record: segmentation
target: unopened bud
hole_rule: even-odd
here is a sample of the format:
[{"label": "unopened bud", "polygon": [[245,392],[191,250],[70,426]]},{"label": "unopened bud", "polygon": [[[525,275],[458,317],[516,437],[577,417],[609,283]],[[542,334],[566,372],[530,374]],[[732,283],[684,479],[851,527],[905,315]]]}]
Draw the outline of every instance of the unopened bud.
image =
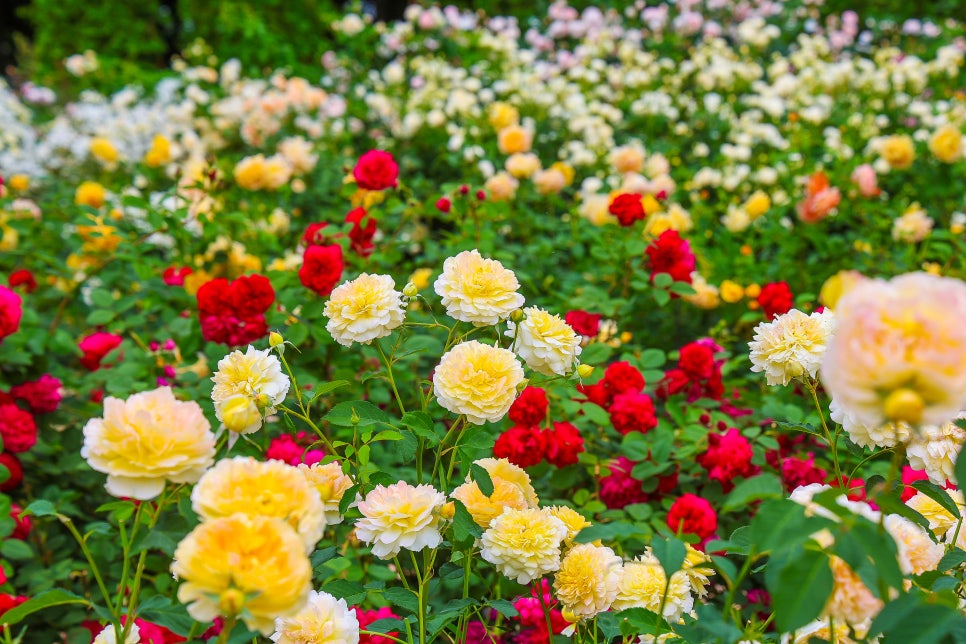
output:
[{"label": "unopened bud", "polygon": [[410,281],[403,287],[403,295],[409,298],[413,298],[417,296],[419,291],[418,287],[416,286],[414,282]]},{"label": "unopened bud", "polygon": [[921,422],[925,406],[925,402],[920,394],[911,389],[901,388],[891,392],[884,402],[884,411],[887,418],[894,422],[905,422],[916,426]]},{"label": "unopened bud", "polygon": [[439,513],[440,517],[446,520],[452,520],[455,515],[455,505],[452,501],[445,504],[440,508]]},{"label": "unopened bud", "polygon": [[269,335],[269,343],[270,347],[275,348],[283,346],[285,342],[283,337],[280,333],[272,331]]},{"label": "unopened bud", "polygon": [[522,309],[515,309],[510,315],[510,320],[516,323],[521,322],[525,318],[525,314]]},{"label": "unopened bud", "polygon": [[585,364],[580,364],[577,368],[577,373],[580,378],[587,378],[591,376],[594,370],[593,366]]},{"label": "unopened bud", "polygon": [[245,603],[245,593],[236,588],[229,588],[221,593],[219,597],[218,603],[220,611],[223,615],[238,615],[242,610]]},{"label": "unopened bud", "polygon": [[525,378],[517,385],[517,390],[518,392],[522,392],[529,384],[529,379]]}]

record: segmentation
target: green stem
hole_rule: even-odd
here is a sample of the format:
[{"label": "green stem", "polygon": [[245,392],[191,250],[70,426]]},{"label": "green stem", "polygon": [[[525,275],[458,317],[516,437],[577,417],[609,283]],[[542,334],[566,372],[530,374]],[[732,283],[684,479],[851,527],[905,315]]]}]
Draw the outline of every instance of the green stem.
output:
[{"label": "green stem", "polygon": [[365,635],[370,635],[376,637],[385,638],[401,644],[411,644],[407,642],[396,637],[390,635],[386,633],[376,632],[365,630],[359,630],[360,634]]},{"label": "green stem", "polygon": [[411,558],[417,578],[418,600],[418,636],[420,644],[425,644],[426,640],[426,605],[427,601],[425,583],[427,579],[421,570],[417,562],[415,553],[410,551]]},{"label": "green stem", "polygon": [[[134,624],[139,598],[143,573],[145,567],[148,550],[147,547],[140,552],[135,571],[134,579],[131,585],[131,596],[128,603],[127,618],[121,641],[122,642],[126,641],[127,636]],[[165,489],[159,499],[154,512],[149,519],[148,524],[148,531],[152,530],[156,525],[160,517],[166,502]],[[139,512],[135,519],[139,524],[140,516]],[[144,505],[143,501],[139,506],[139,510]]]},{"label": "green stem", "polygon": [[117,611],[105,584],[99,569],[86,543],[86,539],[82,537],[70,518],[64,515],[57,514],[58,518],[72,534],[79,545],[86,558],[109,611],[116,622],[119,621],[119,616]]},{"label": "green stem", "polygon": [[740,610],[734,609],[734,600],[741,583],[747,574],[756,558],[754,548],[749,552],[738,574],[735,578],[730,586],[724,605],[728,613],[733,619],[736,625],[741,625]]},{"label": "green stem", "polygon": [[387,378],[394,395],[397,404],[399,408],[400,414],[405,414],[406,412],[403,402],[398,390],[394,377],[392,367],[393,362],[390,359],[385,353],[378,339],[374,343],[386,367]]},{"label": "green stem", "polygon": [[237,621],[237,615],[232,614],[232,615],[225,616],[222,629],[215,644],[227,644],[230,635]]},{"label": "green stem", "polygon": [[549,606],[545,600],[543,590],[542,579],[537,579],[533,581],[534,589],[540,604],[543,610],[548,631],[548,637],[551,642],[553,639],[553,632],[552,623]]},{"label": "green stem", "polygon": [[300,413],[284,405],[280,404],[277,408],[294,417],[306,422],[310,427],[319,437],[328,451],[330,453],[338,457],[338,453],[321,429],[304,413]]},{"label": "green stem", "polygon": [[810,393],[820,419],[825,438],[829,445],[831,451],[836,480],[836,485],[840,487],[847,484],[843,478],[838,458],[837,441],[838,433],[834,437],[826,422],[823,409],[818,398],[815,385],[811,380],[806,378],[805,381],[806,387]]}]

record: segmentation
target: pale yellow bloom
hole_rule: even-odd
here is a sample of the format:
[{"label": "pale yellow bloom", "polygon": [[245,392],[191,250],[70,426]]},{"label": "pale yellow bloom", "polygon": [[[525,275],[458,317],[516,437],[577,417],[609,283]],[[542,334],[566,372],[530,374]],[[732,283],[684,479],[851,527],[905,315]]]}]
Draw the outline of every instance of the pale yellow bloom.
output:
[{"label": "pale yellow bloom", "polygon": [[639,173],[644,169],[645,153],[645,148],[637,141],[618,147],[611,151],[609,158],[610,163],[613,165],[616,171],[622,174],[631,173]]},{"label": "pale yellow bloom", "polygon": [[501,153],[510,155],[511,154],[524,153],[529,152],[532,144],[533,133],[529,130],[517,124],[512,124],[499,130],[497,137],[498,147]]},{"label": "pale yellow bloom", "polygon": [[475,481],[469,481],[462,484],[452,491],[451,497],[462,502],[476,523],[484,529],[488,528],[493,520],[503,512],[506,507],[522,510],[530,507],[523,491],[520,487],[499,477],[490,476],[494,487],[493,493],[488,496],[484,495]]},{"label": "pale yellow bloom", "polygon": [[920,526],[897,514],[890,514],[885,517],[884,522],[885,527],[896,543],[898,550],[898,560],[903,573],[907,575],[917,575],[936,569],[945,552],[945,547],[941,544],[935,543],[926,531]]},{"label": "pale yellow bloom", "polygon": [[194,483],[213,462],[215,453],[215,439],[200,406],[193,401],[185,402],[176,400],[170,388],[163,387],[154,390],[135,394],[125,400],[109,397],[104,400],[104,417],[89,420],[84,428],[84,442],[81,453],[93,469],[108,474],[106,490],[114,496],[148,500],[160,494],[166,481],[181,483]]},{"label": "pale yellow bloom", "polygon": [[771,206],[771,198],[764,192],[759,190],[754,193],[748,198],[744,204],[744,209],[752,220],[756,219],[769,210]]},{"label": "pale yellow bloom", "polygon": [[318,492],[299,469],[278,460],[259,461],[251,457],[238,456],[220,461],[201,478],[191,494],[192,508],[203,520],[228,516],[238,513],[254,516],[268,516],[282,519],[296,531],[302,541],[305,552],[311,552],[321,537],[326,526],[325,511]]},{"label": "pale yellow bloom", "polygon": [[696,272],[692,272],[691,276],[692,280],[691,286],[696,290],[694,294],[682,296],[683,299],[703,309],[712,309],[717,307],[720,303],[719,288],[707,282],[703,276]]},{"label": "pale yellow bloom", "polygon": [[240,614],[247,626],[266,635],[272,632],[276,618],[296,614],[305,603],[311,589],[312,568],[298,535],[287,523],[275,517],[236,514],[202,522],[178,544],[170,571],[183,582],[178,590],[178,600],[187,605],[188,613],[197,621],[210,623],[220,615]]},{"label": "pale yellow bloom", "polygon": [[89,148],[91,155],[100,162],[107,165],[116,163],[120,156],[118,151],[109,139],[102,137],[96,137],[91,139]]},{"label": "pale yellow bloom", "polygon": [[145,154],[144,161],[150,167],[158,167],[170,163],[172,159],[171,143],[168,138],[161,134],[158,134],[153,137],[151,149]]},{"label": "pale yellow bloom", "polygon": [[512,199],[515,195],[519,185],[517,179],[507,172],[502,171],[495,174],[487,180],[484,186],[489,196],[490,200],[497,202],[508,201]]},{"label": "pale yellow bloom", "polygon": [[565,376],[571,373],[576,366],[581,352],[580,337],[563,319],[537,307],[529,307],[524,309],[525,318],[518,323],[508,321],[506,335],[514,339],[513,349],[534,371],[547,376],[555,375]]},{"label": "pale yellow bloom", "polygon": [[834,309],[841,297],[851,290],[860,280],[865,279],[863,275],[857,271],[853,270],[842,270],[827,279],[823,285],[820,292],[819,297],[820,302],[826,307]]},{"label": "pale yellow bloom", "polygon": [[560,567],[561,544],[568,534],[567,525],[545,510],[531,509],[519,510],[508,508],[492,522],[481,538],[481,557],[495,566],[499,572],[521,584],[527,584]]},{"label": "pale yellow bloom", "polygon": [[822,614],[832,618],[837,623],[846,623],[852,625],[862,625],[877,615],[884,605],[883,600],[876,597],[864,584],[857,574],[840,557],[830,556],[830,563],[833,574],[833,591],[827,602]]},{"label": "pale yellow bloom", "polygon": [[509,156],[505,163],[505,169],[509,174],[518,179],[525,179],[531,176],[541,168],[541,163],[538,157],[532,153],[527,152],[525,153],[516,153]]},{"label": "pale yellow bloom", "polygon": [[337,599],[328,593],[311,590],[304,608],[291,617],[279,617],[275,622],[275,631],[270,639],[277,644],[357,644],[360,639],[360,628],[355,609],[350,609],[344,599]]},{"label": "pale yellow bloom", "polygon": [[503,102],[495,102],[489,106],[488,113],[488,122],[497,130],[502,130],[517,123],[519,119],[519,111],[513,106]]},{"label": "pale yellow bloom", "polygon": [[[324,465],[317,463],[310,466],[303,463],[297,466],[309,482],[317,491],[323,504],[326,521],[326,525],[336,525],[342,522],[344,518],[340,512],[340,505],[344,495],[354,484],[352,477],[344,473],[340,464],[334,461]],[[350,507],[356,506],[358,502],[353,502]]]},{"label": "pale yellow bloom", "polygon": [[[918,492],[905,503],[928,520],[930,529],[937,536],[944,534],[959,522],[957,518],[945,508],[930,497],[920,492]],[[966,509],[962,492],[958,490],[947,490],[947,492],[959,508],[961,515]]]},{"label": "pale yellow bloom", "polygon": [[764,372],[768,385],[786,385],[794,378],[806,375],[814,378],[820,366],[828,343],[835,329],[835,319],[830,310],[807,315],[795,308],[786,313],[775,317],[773,321],[760,323],[754,330],[755,336],[749,344],[753,372]]},{"label": "pale yellow bloom", "polygon": [[255,432],[261,427],[263,415],[274,413],[275,407],[283,402],[289,390],[290,380],[282,371],[281,363],[270,349],[258,350],[250,345],[244,354],[239,350],[231,352],[219,361],[218,368],[212,379],[214,383],[212,394],[217,418],[230,430],[245,434]]},{"label": "pale yellow bloom", "polygon": [[343,346],[350,346],[355,342],[368,345],[375,339],[387,336],[405,321],[405,312],[403,294],[395,289],[395,282],[390,276],[362,273],[358,278],[344,283],[334,289],[324,307],[324,313],[328,320],[326,328],[335,340]]},{"label": "pale yellow bloom", "polygon": [[425,484],[413,486],[402,480],[389,486],[377,485],[357,507],[364,516],[356,522],[356,535],[361,541],[372,545],[372,554],[383,559],[389,559],[395,556],[403,549],[417,551],[427,548],[436,548],[443,542],[439,529],[439,514],[446,500],[445,496],[430,485]]},{"label": "pale yellow bloom", "polygon": [[75,193],[75,203],[78,205],[85,205],[97,209],[103,206],[106,198],[106,191],[102,185],[98,183],[88,181],[80,184]]},{"label": "pale yellow bloom", "polygon": [[907,135],[893,135],[882,141],[881,146],[880,153],[883,159],[894,169],[906,169],[911,166],[915,158],[915,149],[912,139]]},{"label": "pale yellow bloom", "polygon": [[562,521],[568,527],[568,533],[565,539],[566,545],[572,545],[573,540],[581,530],[592,525],[584,516],[567,506],[550,506],[547,509],[551,514]]},{"label": "pale yellow bloom", "polygon": [[525,299],[517,292],[520,285],[514,273],[506,268],[497,260],[483,258],[476,249],[462,252],[445,260],[442,273],[434,283],[435,292],[440,295],[447,314],[458,320],[472,323],[477,326],[497,324],[523,305]]},{"label": "pale yellow bloom", "polygon": [[518,385],[523,381],[524,372],[515,355],[508,350],[483,344],[474,340],[458,344],[443,356],[433,375],[433,392],[442,407],[456,414],[464,414],[469,422],[480,425],[487,421],[496,422],[504,417],[516,397]]},{"label": "pale yellow bloom", "polygon": [[661,612],[661,606],[667,586],[667,596],[664,601],[663,616],[672,623],[693,608],[693,598],[688,577],[684,571],[675,571],[668,585],[666,573],[657,558],[652,553],[648,552],[637,559],[624,563],[613,608],[618,611],[630,608],[639,607],[657,613]]},{"label": "pale yellow bloom", "polygon": [[554,579],[555,595],[564,608],[581,618],[590,618],[609,609],[616,598],[622,577],[622,561],[611,548],[587,543],[573,546],[562,560]]},{"label": "pale yellow bloom", "polygon": [[962,133],[958,127],[950,123],[939,128],[929,140],[929,149],[938,160],[945,163],[952,163],[960,157],[962,152]]}]

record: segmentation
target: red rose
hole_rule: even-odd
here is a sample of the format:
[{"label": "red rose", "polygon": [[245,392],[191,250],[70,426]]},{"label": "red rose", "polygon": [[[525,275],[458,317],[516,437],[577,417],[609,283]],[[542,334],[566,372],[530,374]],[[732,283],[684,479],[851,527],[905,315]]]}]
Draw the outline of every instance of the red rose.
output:
[{"label": "red rose", "polygon": [[672,504],[667,517],[667,523],[671,530],[678,534],[691,534],[696,535],[703,540],[713,535],[717,528],[717,516],[712,506],[707,500],[692,494],[684,494]]},{"label": "red rose", "polygon": [[14,397],[25,401],[33,413],[51,413],[57,409],[62,399],[61,388],[62,384],[59,379],[48,374],[44,374],[38,380],[20,384],[10,389],[10,394]]},{"label": "red rose", "polygon": [[663,273],[668,273],[675,281],[691,283],[691,273],[695,270],[696,260],[687,240],[682,239],[677,230],[666,230],[653,242],[647,247],[646,252],[648,256],[652,283],[656,274]]},{"label": "red rose", "polygon": [[632,392],[640,392],[644,387],[646,383],[644,377],[638,369],[626,361],[621,361],[610,364],[607,368],[603,379],[607,388],[612,396],[623,393]]},{"label": "red rose", "polygon": [[22,315],[22,301],[19,295],[13,291],[3,286],[0,286],[0,344],[4,338],[14,333],[18,330]]},{"label": "red rose", "polygon": [[361,208],[355,208],[347,214],[345,221],[354,225],[349,233],[350,247],[356,254],[362,257],[368,257],[372,254],[374,247],[372,240],[377,230],[377,221],[369,215],[366,225],[362,226],[363,219],[367,217],[367,213],[365,209]]},{"label": "red rose", "polygon": [[539,463],[543,460],[546,446],[544,434],[536,427],[514,426],[502,433],[493,446],[493,453],[496,458],[506,458],[512,463],[522,468],[530,467]]},{"label": "red rose", "polygon": [[733,486],[732,480],[738,476],[746,478],[757,472],[758,468],[751,463],[753,452],[750,442],[735,428],[731,428],[724,434],[709,434],[708,438],[709,444],[707,450],[697,457],[697,462],[708,471],[708,477],[721,483],[725,492],[729,491]]},{"label": "red rose", "polygon": [[902,473],[902,482],[904,486],[902,497],[902,502],[906,502],[918,493],[918,490],[910,485],[919,480],[928,480],[928,476],[925,470],[916,470],[909,466],[903,466]]},{"label": "red rose", "polygon": [[706,344],[698,342],[693,342],[686,345],[680,349],[679,366],[691,380],[704,380],[711,377],[715,369],[714,352],[711,347]]},{"label": "red rose", "polygon": [[359,187],[368,190],[382,190],[396,187],[399,170],[398,166],[391,153],[378,150],[372,150],[363,154],[359,159],[353,171],[353,175]]},{"label": "red rose", "polygon": [[[382,607],[376,610],[362,610],[356,606],[355,611],[360,630],[368,630],[369,624],[382,619],[400,619],[400,616],[396,614],[388,607]],[[393,640],[377,635],[370,635],[360,634],[359,640],[359,644],[392,644]],[[386,632],[387,635],[394,637],[399,633],[395,631]]]},{"label": "red rose", "polygon": [[192,273],[193,269],[189,267],[182,267],[168,266],[163,272],[163,280],[167,286],[183,286],[186,277]]},{"label": "red rose", "polygon": [[215,278],[202,285],[198,290],[196,296],[199,312],[203,315],[219,315],[226,311],[232,310],[232,300],[229,286],[230,282],[224,278]]},{"label": "red rose", "polygon": [[307,288],[324,297],[329,296],[341,279],[344,266],[341,246],[335,244],[327,246],[314,245],[306,248],[303,257],[303,264],[299,271],[299,277],[302,284]]},{"label": "red rose", "polygon": [[37,438],[37,428],[33,416],[12,403],[2,403],[0,407],[0,437],[2,437],[4,451],[19,453],[25,452],[35,445]]},{"label": "red rose", "polygon": [[590,313],[582,310],[574,310],[568,312],[565,316],[565,322],[572,327],[575,332],[583,336],[594,337],[599,333],[599,325],[602,315]]},{"label": "red rose", "polygon": [[545,390],[541,388],[528,386],[521,393],[511,406],[508,413],[510,419],[514,424],[522,426],[540,426],[547,417],[549,403]]},{"label": "red rose", "polygon": [[18,459],[12,452],[5,451],[0,454],[0,465],[4,466],[9,472],[9,477],[0,484],[0,491],[5,492],[9,492],[17,488],[21,483],[23,479],[23,468]]},{"label": "red rose", "polygon": [[124,339],[120,336],[105,332],[96,332],[82,339],[78,345],[83,354],[80,360],[81,364],[90,371],[98,371],[102,366],[102,362],[104,358],[121,344]]},{"label": "red rose", "polygon": [[827,476],[827,471],[814,465],[814,455],[810,452],[805,458],[788,457],[781,462],[781,475],[787,491],[791,492],[799,487],[816,483],[824,483]]},{"label": "red rose", "polygon": [[307,246],[311,245],[322,244],[325,238],[323,231],[329,224],[325,222],[317,222],[309,225],[304,232],[302,239]]},{"label": "red rose", "polygon": [[136,618],[135,623],[138,627],[140,635],[140,642],[143,644],[175,644],[188,641],[183,637],[178,635],[167,628],[140,618]]},{"label": "red rose", "polygon": [[450,212],[452,204],[450,200],[446,197],[442,197],[436,201],[435,207],[441,212],[445,214]]},{"label": "red rose", "polygon": [[766,319],[770,321],[776,316],[786,313],[792,308],[794,301],[792,292],[786,281],[779,281],[781,282],[770,283],[763,286],[759,295],[757,301],[765,315]]},{"label": "red rose", "polygon": [[253,274],[239,277],[232,282],[229,288],[232,305],[231,309],[240,318],[245,319],[264,314],[271,306],[275,299],[275,293],[269,279],[259,274]]},{"label": "red rose", "polygon": [[648,496],[642,489],[643,482],[632,477],[631,473],[636,463],[622,456],[609,464],[610,475],[600,478],[600,499],[609,509],[621,509],[627,505],[647,502]]},{"label": "red rose", "polygon": [[553,429],[544,431],[546,450],[546,461],[557,467],[563,467],[578,463],[578,454],[584,451],[584,441],[578,429],[569,422],[555,422]]},{"label": "red rose", "polygon": [[657,420],[652,400],[648,395],[639,393],[624,393],[614,397],[608,411],[613,426],[621,434],[625,435],[633,431],[646,432],[657,426]]},{"label": "red rose", "polygon": [[614,198],[608,208],[609,213],[617,217],[620,225],[625,227],[630,226],[637,220],[643,220],[646,216],[642,201],[642,195],[634,193],[623,193]]},{"label": "red rose", "polygon": [[677,394],[685,390],[691,382],[686,372],[681,369],[671,369],[666,371],[664,377],[657,386],[655,392],[659,399],[665,399],[670,396]]},{"label": "red rose", "polygon": [[0,593],[0,615],[1,615],[27,601],[29,597],[21,596],[15,596],[4,593]]},{"label": "red rose", "polygon": [[577,391],[585,396],[588,402],[596,404],[604,408],[609,406],[611,397],[606,386],[606,382],[603,379],[597,383],[589,385],[577,384]]},{"label": "red rose", "polygon": [[32,293],[37,289],[38,285],[34,275],[28,270],[24,269],[20,269],[12,272],[9,276],[8,283],[11,288],[15,288],[22,285],[27,293]]},{"label": "red rose", "polygon": [[23,509],[14,502],[11,506],[10,517],[15,521],[15,528],[9,537],[20,540],[26,540],[32,529],[32,523],[29,516],[22,516]]}]

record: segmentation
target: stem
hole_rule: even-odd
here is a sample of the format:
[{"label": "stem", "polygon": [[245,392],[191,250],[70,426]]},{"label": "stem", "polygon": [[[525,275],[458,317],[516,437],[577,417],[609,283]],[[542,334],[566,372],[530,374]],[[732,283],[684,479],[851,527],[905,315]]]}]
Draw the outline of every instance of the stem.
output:
[{"label": "stem", "polygon": [[392,390],[401,414],[405,414],[406,411],[400,395],[393,375],[392,366],[393,362],[385,353],[378,339],[374,343],[381,358],[386,366],[386,370],[387,378]]},{"label": "stem", "polygon": [[231,632],[234,628],[237,621],[237,615],[234,614],[225,616],[222,629],[215,644],[227,644]]},{"label": "stem", "polygon": [[837,432],[834,438],[826,422],[823,410],[818,398],[816,388],[814,384],[811,380],[806,378],[804,381],[814,403],[819,416],[824,433],[824,436],[829,445],[831,451],[836,480],[838,486],[846,485],[846,481],[843,479],[839,462],[837,450]]},{"label": "stem", "polygon": [[57,514],[58,518],[72,534],[79,545],[88,562],[106,604],[111,614],[115,621],[119,621],[119,616],[114,604],[111,599],[111,595],[108,591],[101,574],[86,543],[86,539],[82,537],[70,518],[64,515]]},{"label": "stem", "polygon": [[426,640],[426,599],[425,585],[428,578],[423,575],[417,562],[415,552],[409,551],[417,578],[418,587],[418,635],[420,644],[425,644]]},{"label": "stem", "polygon": [[369,635],[375,637],[385,638],[401,644],[410,644],[410,643],[390,635],[386,633],[375,632],[366,630],[359,630],[360,634],[365,635]]},{"label": "stem", "polygon": [[755,557],[754,549],[751,549],[738,574],[731,585],[724,604],[727,614],[732,616],[735,624],[740,626],[740,611],[735,612],[734,605],[734,598],[744,578],[750,569]]},{"label": "stem", "polygon": [[539,601],[544,613],[547,628],[548,638],[549,642],[553,640],[553,631],[549,605],[546,603],[543,591],[542,579],[538,579],[533,582],[536,593]]},{"label": "stem", "polygon": [[[133,627],[136,614],[141,586],[142,577],[145,566],[148,549],[146,548],[141,551],[139,556],[135,571],[134,579],[131,588],[131,597],[128,603],[127,618],[121,642],[125,641],[131,628]],[[148,529],[151,530],[155,527],[167,500],[163,491],[154,512],[150,518],[148,524]],[[139,522],[140,514],[138,513],[135,518],[136,524]],[[138,509],[140,510],[144,503],[141,503]]]},{"label": "stem", "polygon": [[280,403],[277,408],[307,423],[311,428],[319,437],[328,451],[328,453],[338,456],[338,453],[321,429],[304,413],[300,413]]}]

